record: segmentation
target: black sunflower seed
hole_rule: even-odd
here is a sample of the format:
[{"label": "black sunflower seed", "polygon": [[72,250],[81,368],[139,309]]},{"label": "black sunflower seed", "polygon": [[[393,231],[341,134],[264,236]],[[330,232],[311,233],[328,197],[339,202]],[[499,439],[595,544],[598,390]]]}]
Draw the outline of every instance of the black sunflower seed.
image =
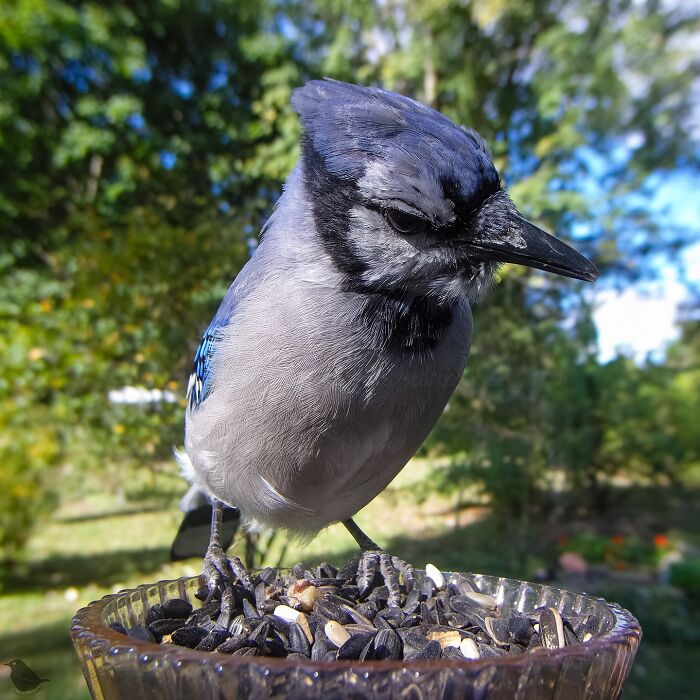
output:
[{"label": "black sunflower seed", "polygon": [[163,607],[160,603],[156,603],[149,608],[146,617],[146,626],[157,620],[162,619],[167,616],[164,614]]},{"label": "black sunflower seed", "polygon": [[[136,625],[128,629],[128,635],[134,638],[143,641],[152,642],[161,641],[163,634],[155,634],[148,628],[143,625]],[[178,621],[183,624],[182,621]]]},{"label": "black sunflower seed", "polygon": [[510,632],[507,619],[502,617],[486,617],[484,622],[485,624],[485,630],[493,640],[500,644],[506,643],[510,637]]},{"label": "black sunflower seed", "polygon": [[254,641],[259,643],[263,642],[266,638],[268,634],[270,627],[270,623],[266,620],[261,620],[256,626],[249,634],[249,638]]},{"label": "black sunflower seed", "polygon": [[419,615],[414,614],[410,614],[405,617],[401,624],[401,628],[408,628],[416,626],[421,624],[421,619]]},{"label": "black sunflower seed", "polygon": [[486,658],[493,657],[493,658],[500,657],[506,655],[506,652],[498,647],[493,646],[490,644],[478,642],[477,645],[479,649],[481,659],[482,658]]},{"label": "black sunflower seed", "polygon": [[185,619],[180,619],[167,618],[153,621],[148,627],[153,636],[159,641],[163,636],[171,634],[178,629],[185,626]]},{"label": "black sunflower seed", "polygon": [[289,649],[294,652],[300,653],[308,657],[311,653],[311,647],[305,633],[304,632],[299,624],[291,622],[289,630]]},{"label": "black sunflower seed", "polygon": [[192,626],[190,627],[182,627],[174,631],[171,636],[172,642],[179,645],[193,649],[208,636],[209,631],[201,627]]},{"label": "black sunflower seed", "polygon": [[352,580],[356,577],[358,569],[359,564],[359,560],[356,558],[347,562],[337,573],[337,577],[348,581]]},{"label": "black sunflower seed", "polygon": [[416,660],[435,660],[441,658],[442,650],[438,641],[431,641],[419,651],[405,659],[413,661]]},{"label": "black sunflower seed", "polygon": [[258,618],[259,616],[258,612],[252,604],[246,599],[244,598],[242,608],[245,619],[249,619]]},{"label": "black sunflower seed", "polygon": [[196,650],[203,651],[212,651],[218,647],[230,637],[230,634],[226,628],[216,627],[208,632],[207,636],[203,638],[195,648]]},{"label": "black sunflower seed", "polygon": [[162,618],[169,618],[186,619],[192,612],[192,604],[185,600],[180,598],[173,598],[162,603]]},{"label": "black sunflower seed", "polygon": [[365,648],[371,645],[376,633],[370,632],[356,634],[352,636],[338,649],[337,656],[338,660],[347,659],[359,659]]},{"label": "black sunflower seed", "polygon": [[530,639],[534,632],[534,629],[529,619],[524,615],[513,613],[508,619],[508,630],[512,639],[519,644],[526,645],[529,643]]},{"label": "black sunflower seed", "polygon": [[277,570],[271,567],[266,567],[259,572],[257,578],[258,581],[268,585],[273,583],[277,577]]},{"label": "black sunflower seed", "polygon": [[373,650],[374,658],[378,660],[399,660],[402,656],[403,648],[403,644],[398,634],[394,631],[390,629],[380,630],[376,635],[374,639]]},{"label": "black sunflower seed", "polygon": [[329,650],[330,645],[324,637],[320,637],[315,639],[311,649],[311,659],[315,661],[322,661]]},{"label": "black sunflower seed", "polygon": [[543,645],[547,648],[553,649],[562,647],[565,643],[563,636],[563,626],[559,613],[551,608],[546,608],[540,612],[540,635]]},{"label": "black sunflower seed", "polygon": [[425,600],[432,597],[435,591],[435,587],[434,583],[430,577],[426,577],[423,581],[420,592],[422,599]]},{"label": "black sunflower seed", "polygon": [[460,650],[454,647],[449,647],[449,646],[442,649],[442,658],[460,661],[464,661],[464,657]]},{"label": "black sunflower seed", "polygon": [[403,609],[406,614],[414,613],[419,606],[420,600],[420,592],[418,588],[413,588],[407,595],[404,604]]},{"label": "black sunflower seed", "polygon": [[245,657],[258,656],[259,652],[258,648],[254,647],[242,647],[233,652],[233,655],[241,656]]},{"label": "black sunflower seed", "polygon": [[110,623],[109,627],[114,631],[124,635],[127,635],[128,633],[126,629],[122,624],[121,622],[117,621]]},{"label": "black sunflower seed", "polygon": [[231,654],[241,648],[250,646],[250,642],[246,635],[236,635],[231,637],[216,648],[216,651],[223,654]]},{"label": "black sunflower seed", "polygon": [[210,602],[197,609],[193,610],[192,614],[187,618],[186,623],[188,625],[201,625],[206,621],[215,619],[219,616],[221,609],[221,605],[220,601],[210,601]]}]

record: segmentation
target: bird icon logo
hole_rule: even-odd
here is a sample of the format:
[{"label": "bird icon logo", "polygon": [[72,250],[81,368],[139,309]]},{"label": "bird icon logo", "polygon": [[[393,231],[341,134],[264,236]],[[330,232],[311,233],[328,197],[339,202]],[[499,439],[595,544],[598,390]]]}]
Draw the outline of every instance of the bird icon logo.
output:
[{"label": "bird icon logo", "polygon": [[42,683],[47,682],[49,679],[41,677],[30,668],[22,661],[18,659],[14,659],[4,664],[10,668],[10,679],[15,688],[19,692],[16,694],[28,694],[38,690]]}]

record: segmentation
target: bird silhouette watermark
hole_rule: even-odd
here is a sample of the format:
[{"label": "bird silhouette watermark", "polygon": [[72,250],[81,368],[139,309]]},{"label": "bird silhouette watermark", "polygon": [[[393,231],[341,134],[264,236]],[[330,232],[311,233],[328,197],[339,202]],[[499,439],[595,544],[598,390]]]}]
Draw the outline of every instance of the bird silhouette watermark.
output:
[{"label": "bird silhouette watermark", "polygon": [[35,672],[24,662],[18,659],[14,659],[4,664],[10,668],[10,680],[13,687],[10,689],[15,695],[22,696],[33,695],[39,692],[43,683],[48,682],[49,678],[42,678]]}]

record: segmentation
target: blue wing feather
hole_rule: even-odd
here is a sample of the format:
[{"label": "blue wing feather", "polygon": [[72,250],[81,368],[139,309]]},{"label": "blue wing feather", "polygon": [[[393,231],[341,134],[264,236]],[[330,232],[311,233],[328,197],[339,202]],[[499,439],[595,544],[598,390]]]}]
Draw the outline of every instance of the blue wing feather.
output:
[{"label": "blue wing feather", "polygon": [[206,398],[211,388],[211,383],[213,374],[212,369],[217,345],[225,328],[235,314],[238,304],[255,286],[257,279],[255,272],[259,265],[259,256],[254,255],[243,268],[230,287],[214,317],[202,336],[200,343],[195,353],[192,370],[189,379],[186,396],[191,410],[195,410]]},{"label": "blue wing feather", "polygon": [[212,358],[217,338],[219,327],[212,322],[203,335],[194,357],[193,366],[188,385],[187,397],[190,408],[193,410],[199,406],[207,395],[209,388],[209,380],[211,376],[211,370]]}]

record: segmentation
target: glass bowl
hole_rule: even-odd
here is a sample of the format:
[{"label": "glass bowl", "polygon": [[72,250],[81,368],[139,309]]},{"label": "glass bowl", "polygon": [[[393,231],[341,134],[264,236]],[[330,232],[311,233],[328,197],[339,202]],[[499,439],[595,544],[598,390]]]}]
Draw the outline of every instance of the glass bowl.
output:
[{"label": "glass bowl", "polygon": [[[542,606],[554,606],[564,615],[593,615],[596,634],[587,642],[558,649],[540,649],[518,656],[458,661],[337,661],[328,663],[277,658],[231,656],[151,643],[127,637],[108,628],[114,621],[128,627],[143,623],[149,606],[175,596],[187,599],[196,608],[202,604],[195,596],[201,582],[199,576],[144,585],[107,596],[78,611],[72,622],[71,636],[93,698],[111,700],[173,699],[218,700],[280,698],[331,700],[343,698],[382,698],[409,700],[447,698],[490,700],[564,700],[618,698],[631,667],[641,636],[640,624],[629,612],[602,599],[534,583],[477,574],[464,574],[480,591],[494,596],[502,610],[514,609],[526,613]],[[425,572],[416,572],[418,585]],[[443,574],[450,581],[454,574]]]}]

